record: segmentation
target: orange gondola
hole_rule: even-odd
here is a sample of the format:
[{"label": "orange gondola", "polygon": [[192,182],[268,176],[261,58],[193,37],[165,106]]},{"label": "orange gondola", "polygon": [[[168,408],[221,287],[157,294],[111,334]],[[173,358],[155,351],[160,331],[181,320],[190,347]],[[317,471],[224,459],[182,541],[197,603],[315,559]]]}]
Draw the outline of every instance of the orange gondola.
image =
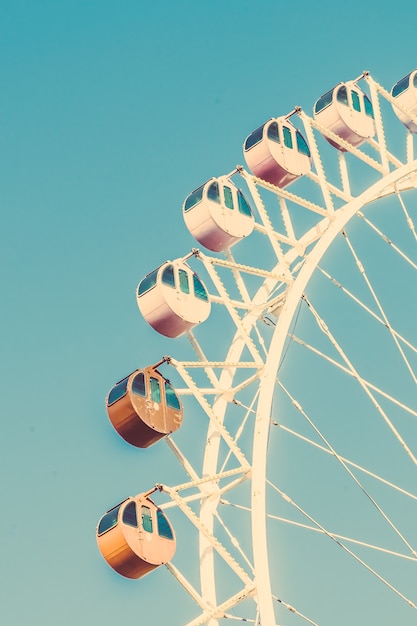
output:
[{"label": "orange gondola", "polygon": [[158,364],[136,370],[113,386],[106,399],[107,412],[111,423],[120,436],[132,445],[142,448],[147,448],[180,427],[183,417],[183,408],[178,396],[168,380],[163,377],[157,369]]},{"label": "orange gondola", "polygon": [[135,497],[130,497],[105,513],[100,520],[96,529],[96,535],[98,547],[106,562],[119,574],[130,579],[138,579],[160,566],[170,561],[175,554],[176,544],[174,532],[166,516],[150,499],[147,494],[140,494]]}]

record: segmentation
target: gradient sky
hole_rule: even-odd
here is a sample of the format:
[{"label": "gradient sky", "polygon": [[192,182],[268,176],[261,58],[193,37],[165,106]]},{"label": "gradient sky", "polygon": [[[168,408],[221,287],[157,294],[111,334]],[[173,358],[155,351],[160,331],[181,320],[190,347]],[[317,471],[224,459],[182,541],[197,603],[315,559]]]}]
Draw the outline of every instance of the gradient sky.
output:
[{"label": "gradient sky", "polygon": [[141,456],[117,437],[108,423],[103,400],[112,384],[137,367],[157,360],[173,348],[146,325],[136,308],[135,289],[139,279],[166,259],[185,255],[195,244],[182,221],[181,205],[185,196],[208,178],[230,172],[237,163],[243,163],[242,144],[248,133],[270,117],[285,114],[298,104],[310,112],[316,98],[339,81],[353,79],[366,69],[387,89],[415,66],[415,1],[404,0],[400,8],[375,1],[286,3],[270,0],[133,1],[87,0],[14,1],[0,3],[0,73],[2,89],[0,124],[0,205],[2,214],[1,273],[1,344],[2,432],[0,446],[3,523],[0,598],[2,621],[6,626],[52,626],[136,624],[163,625],[169,608],[171,626],[181,625],[181,597],[165,571],[138,584],[119,578],[103,563],[95,543],[95,526],[100,516],[114,504],[158,482],[154,469],[163,467],[163,452],[146,450]]}]

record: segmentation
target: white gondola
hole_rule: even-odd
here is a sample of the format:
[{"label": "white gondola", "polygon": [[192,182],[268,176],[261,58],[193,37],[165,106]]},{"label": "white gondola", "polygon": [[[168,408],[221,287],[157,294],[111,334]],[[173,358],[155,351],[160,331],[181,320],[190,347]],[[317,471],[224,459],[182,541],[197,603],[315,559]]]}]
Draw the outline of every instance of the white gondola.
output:
[{"label": "white gondola", "polygon": [[[355,82],[338,83],[338,85],[320,97],[316,102],[313,110],[314,118],[319,124],[342,138],[355,147],[360,145],[375,135],[376,131],[372,104],[367,95],[360,90]],[[330,144],[342,152],[347,150],[324,133],[322,134]]]},{"label": "white gondola", "polygon": [[417,116],[417,69],[411,72],[395,84],[391,90],[391,94],[396,100],[407,112],[405,112],[393,105],[393,110],[402,123],[413,133],[417,133],[417,125],[415,121],[413,121],[410,115]]},{"label": "white gondola", "polygon": [[196,273],[181,259],[167,261],[140,281],[137,291],[137,300],[138,306],[144,318],[156,331],[165,336],[172,338],[178,337],[196,325],[206,320],[210,313],[211,305],[206,288]]},{"label": "white gondola", "polygon": [[189,231],[200,244],[212,251],[218,252],[227,249],[245,237],[252,233],[254,226],[254,219],[250,206],[241,191],[225,176],[211,179],[191,193],[184,202],[183,207],[184,220]]},{"label": "white gondola", "polygon": [[243,147],[245,159],[248,167],[255,176],[272,184],[282,188],[288,185],[298,178],[308,173],[311,168],[311,157],[310,150],[304,137],[285,116],[277,118],[273,118],[252,132],[246,139]]}]

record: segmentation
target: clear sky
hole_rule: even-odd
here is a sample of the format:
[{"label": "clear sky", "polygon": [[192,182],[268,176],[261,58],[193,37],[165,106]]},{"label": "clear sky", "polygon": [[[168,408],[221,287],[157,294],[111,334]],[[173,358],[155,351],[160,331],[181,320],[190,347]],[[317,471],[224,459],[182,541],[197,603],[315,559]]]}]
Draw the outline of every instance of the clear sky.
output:
[{"label": "clear sky", "polygon": [[17,0],[0,3],[0,73],[2,90],[0,113],[1,307],[2,433],[0,444],[3,531],[0,596],[1,622],[8,626],[63,626],[126,623],[181,626],[183,592],[179,593],[165,570],[138,583],[120,579],[104,564],[95,544],[95,526],[101,514],[124,498],[152,487],[163,472],[165,449],[137,451],[120,440],[108,424],[104,400],[112,384],[137,367],[153,362],[176,349],[147,326],[136,307],[135,289],[139,279],[166,259],[183,256],[196,244],[182,222],[181,205],[186,195],[208,178],[229,172],[239,163],[243,165],[242,144],[248,133],[270,117],[285,114],[298,104],[310,112],[316,99],[339,81],[354,79],[365,69],[388,89],[415,66],[415,1],[384,5],[376,1],[285,3],[272,0],[133,1],[87,0]]}]

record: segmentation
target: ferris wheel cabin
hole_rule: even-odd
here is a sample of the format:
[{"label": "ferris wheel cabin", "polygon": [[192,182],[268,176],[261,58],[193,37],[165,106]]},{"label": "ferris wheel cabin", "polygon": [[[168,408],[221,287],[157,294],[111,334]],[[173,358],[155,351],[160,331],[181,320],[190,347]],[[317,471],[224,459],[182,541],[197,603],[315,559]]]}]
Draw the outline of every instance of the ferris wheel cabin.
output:
[{"label": "ferris wheel cabin", "polygon": [[198,276],[184,261],[178,259],[173,261],[168,261],[149,274],[139,283],[137,291],[137,300],[138,306],[144,318],[156,331],[165,336],[172,338],[178,337],[196,325],[206,320],[210,314],[211,306],[207,290]]},{"label": "ferris wheel cabin", "polygon": [[271,119],[251,133],[246,139],[244,145],[244,156],[248,167],[255,176],[272,184],[282,188],[288,185],[298,178],[308,173],[311,168],[311,157],[310,150],[303,136],[285,116]]},{"label": "ferris wheel cabin", "polygon": [[[319,98],[315,103],[313,112],[315,120],[322,126],[331,131],[355,147],[360,145],[375,135],[376,131],[372,104],[368,96],[361,91],[353,81],[339,84]],[[346,149],[323,133],[323,135],[330,144],[341,151],[346,151]]]},{"label": "ferris wheel cabin", "polygon": [[176,542],[174,532],[166,516],[144,493],[134,497],[130,497],[118,505],[106,512],[100,520],[96,529],[96,535],[98,547],[104,559],[118,574],[131,579],[137,579],[142,577],[159,566],[168,562],[173,558],[176,547]]},{"label": "ferris wheel cabin", "polygon": [[164,378],[154,366],[150,366],[143,369],[139,369],[115,384],[109,393],[106,402],[107,413],[111,423],[120,436],[131,445],[142,448],[147,448],[180,427],[183,417],[183,408],[179,398],[168,380]]},{"label": "ferris wheel cabin", "polygon": [[186,225],[193,237],[202,245],[212,251],[218,252],[227,249],[243,238],[252,233],[254,226],[254,220],[250,206],[241,191],[226,177],[220,177],[211,179],[192,192],[185,200],[183,206],[183,214]]},{"label": "ferris wheel cabin", "polygon": [[413,133],[417,133],[417,124],[411,116],[417,116],[417,69],[416,69],[397,82],[393,87],[391,91],[392,97],[407,111],[405,112],[393,105],[393,110],[401,122]]}]

